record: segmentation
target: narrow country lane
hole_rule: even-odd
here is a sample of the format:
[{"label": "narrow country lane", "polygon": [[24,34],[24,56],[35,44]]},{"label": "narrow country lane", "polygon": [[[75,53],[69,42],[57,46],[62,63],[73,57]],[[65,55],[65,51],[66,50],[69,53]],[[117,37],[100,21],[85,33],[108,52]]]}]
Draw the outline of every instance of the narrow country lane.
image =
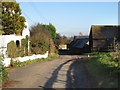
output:
[{"label": "narrow country lane", "polygon": [[89,74],[85,67],[85,63],[82,57],[87,57],[85,56],[79,56],[65,56],[63,55],[56,59],[49,61],[44,61],[39,63],[35,63],[24,67],[13,70],[11,70],[9,76],[11,81],[12,82],[8,84],[7,87],[12,88],[90,88],[94,86],[92,85],[94,80],[89,80],[92,78],[89,75]]}]

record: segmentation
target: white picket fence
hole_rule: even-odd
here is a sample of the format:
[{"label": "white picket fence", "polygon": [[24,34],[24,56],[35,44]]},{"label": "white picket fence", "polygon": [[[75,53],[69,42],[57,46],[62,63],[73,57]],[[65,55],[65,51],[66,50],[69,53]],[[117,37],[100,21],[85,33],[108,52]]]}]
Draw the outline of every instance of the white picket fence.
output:
[{"label": "white picket fence", "polygon": [[[48,56],[48,51],[44,54],[40,54],[29,56],[22,57],[18,57],[13,59],[15,61],[24,62],[25,61],[38,59],[45,58],[49,57]],[[10,66],[11,58],[4,58],[3,63],[5,67],[6,67]]]}]

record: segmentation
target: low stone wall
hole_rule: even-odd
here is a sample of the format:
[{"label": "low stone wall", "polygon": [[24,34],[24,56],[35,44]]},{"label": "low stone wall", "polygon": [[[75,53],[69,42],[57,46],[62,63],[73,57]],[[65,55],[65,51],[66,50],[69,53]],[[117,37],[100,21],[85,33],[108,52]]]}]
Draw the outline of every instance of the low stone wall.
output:
[{"label": "low stone wall", "polygon": [[[18,57],[13,59],[15,61],[24,62],[25,61],[38,59],[45,58],[49,57],[48,56],[48,51],[44,54],[40,54],[29,56],[22,57]],[[6,67],[10,66],[11,58],[4,58],[3,63],[5,67]]]}]

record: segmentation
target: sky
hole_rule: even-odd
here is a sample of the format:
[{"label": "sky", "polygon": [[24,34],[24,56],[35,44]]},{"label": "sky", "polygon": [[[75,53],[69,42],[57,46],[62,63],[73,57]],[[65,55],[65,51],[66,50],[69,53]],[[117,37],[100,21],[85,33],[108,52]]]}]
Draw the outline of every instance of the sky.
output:
[{"label": "sky", "polygon": [[38,22],[40,23],[47,24],[51,23],[56,27],[57,33],[59,33],[63,35],[70,36],[79,35],[80,32],[84,34],[82,35],[89,35],[89,30],[90,32],[91,25],[117,25],[118,23],[118,3],[116,2],[19,2],[21,10],[22,10],[22,14],[26,19],[29,25],[29,28],[34,25],[38,23]]}]

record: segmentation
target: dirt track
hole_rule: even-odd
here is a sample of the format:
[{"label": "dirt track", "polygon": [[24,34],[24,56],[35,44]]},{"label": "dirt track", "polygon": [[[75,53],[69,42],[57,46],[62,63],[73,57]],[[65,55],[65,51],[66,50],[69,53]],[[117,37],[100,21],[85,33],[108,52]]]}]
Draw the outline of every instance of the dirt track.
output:
[{"label": "dirt track", "polygon": [[35,63],[24,67],[12,70],[10,72],[9,76],[11,81],[7,86],[7,87],[14,88],[90,88],[94,87],[94,81],[92,77],[90,76],[88,71],[86,70],[85,65],[85,61],[87,61],[83,58],[87,56],[80,55],[82,56],[71,56],[67,55],[69,56],[61,56],[57,59],[56,59],[49,61],[44,61],[39,63]]}]

